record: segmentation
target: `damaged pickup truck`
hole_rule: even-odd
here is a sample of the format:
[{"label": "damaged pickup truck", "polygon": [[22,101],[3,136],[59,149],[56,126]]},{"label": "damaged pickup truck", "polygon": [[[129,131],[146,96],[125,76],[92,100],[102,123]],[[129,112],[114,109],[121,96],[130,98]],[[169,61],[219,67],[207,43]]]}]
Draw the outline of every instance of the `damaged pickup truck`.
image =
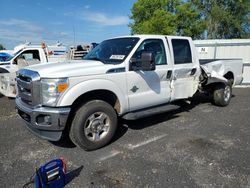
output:
[{"label": "damaged pickup truck", "polygon": [[33,133],[42,138],[53,141],[58,141],[66,135],[78,146],[86,150],[93,150],[104,146],[110,142],[116,131],[118,124],[118,117],[132,120],[177,108],[171,102],[177,100],[191,98],[197,91],[207,93],[212,96],[213,104],[220,106],[228,106],[232,95],[232,86],[242,83],[242,61],[238,59],[234,60],[204,60],[200,63],[193,43],[191,38],[186,37],[151,35],[135,35],[106,40],[101,43],[81,60],[64,62],[59,64],[55,63],[49,63],[45,65],[34,65],[18,71],[17,78],[18,95],[16,99],[16,104],[19,114]]}]

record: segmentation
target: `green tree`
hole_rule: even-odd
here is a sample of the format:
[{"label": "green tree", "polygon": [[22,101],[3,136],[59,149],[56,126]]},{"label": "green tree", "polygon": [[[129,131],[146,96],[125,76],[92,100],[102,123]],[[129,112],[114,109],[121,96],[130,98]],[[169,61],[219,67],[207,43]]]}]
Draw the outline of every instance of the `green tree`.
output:
[{"label": "green tree", "polygon": [[244,38],[250,38],[250,0],[138,0],[133,6],[131,10],[131,17],[130,15],[131,22],[129,25],[132,34],[155,34],[178,35],[183,35],[190,36],[196,39],[204,38],[215,39]]},{"label": "green tree", "polygon": [[176,35],[185,35],[190,36],[194,38],[202,38],[204,33],[205,25],[205,21],[200,17],[202,16],[196,8],[200,6],[195,5],[190,2],[178,0],[138,0],[133,6],[131,10],[132,16],[131,14],[130,18],[132,22],[129,25],[132,34],[153,34]]},{"label": "green tree", "polygon": [[189,36],[195,39],[199,39],[204,38],[204,31],[206,27],[206,23],[205,20],[203,20],[198,8],[191,2],[186,2],[176,6],[176,19],[177,31],[177,35],[180,35]]},{"label": "green tree", "polygon": [[4,46],[1,44],[0,45],[0,50],[5,50]]},{"label": "green tree", "polygon": [[193,3],[197,8],[202,16],[202,18],[206,23],[206,31],[207,35],[206,38],[216,38],[220,39],[239,38],[249,37],[250,29],[250,0],[198,0],[194,0]]}]

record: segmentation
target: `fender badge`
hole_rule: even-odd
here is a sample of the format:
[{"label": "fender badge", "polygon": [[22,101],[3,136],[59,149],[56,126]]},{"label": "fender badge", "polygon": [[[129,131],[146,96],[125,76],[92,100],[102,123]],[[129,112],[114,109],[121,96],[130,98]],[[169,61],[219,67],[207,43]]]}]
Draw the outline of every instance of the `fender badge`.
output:
[{"label": "fender badge", "polygon": [[132,89],[129,90],[132,91],[134,94],[139,88],[135,86],[134,85]]}]

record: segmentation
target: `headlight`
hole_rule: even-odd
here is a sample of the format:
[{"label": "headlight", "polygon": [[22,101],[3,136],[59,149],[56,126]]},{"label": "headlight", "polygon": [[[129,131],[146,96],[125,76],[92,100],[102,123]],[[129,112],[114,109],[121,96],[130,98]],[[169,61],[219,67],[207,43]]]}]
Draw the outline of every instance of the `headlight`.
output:
[{"label": "headlight", "polygon": [[48,106],[55,106],[60,95],[61,94],[67,89],[69,85],[68,80],[67,78],[61,78],[59,79],[42,79],[41,82],[42,87],[41,92],[42,90],[41,96],[42,100],[42,104]]}]

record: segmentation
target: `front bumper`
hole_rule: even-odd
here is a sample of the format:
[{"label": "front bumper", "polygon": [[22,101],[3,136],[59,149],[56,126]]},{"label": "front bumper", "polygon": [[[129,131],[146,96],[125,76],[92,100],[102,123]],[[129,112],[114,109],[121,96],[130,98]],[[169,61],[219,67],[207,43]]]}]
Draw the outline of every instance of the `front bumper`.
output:
[{"label": "front bumper", "polygon": [[40,106],[36,107],[31,107],[24,103],[23,103],[19,97],[17,97],[15,101],[18,113],[20,116],[26,123],[28,129],[39,137],[40,137],[47,140],[56,141],[60,140],[62,133],[65,128],[69,113],[70,113],[70,107],[60,108],[44,107]]}]

